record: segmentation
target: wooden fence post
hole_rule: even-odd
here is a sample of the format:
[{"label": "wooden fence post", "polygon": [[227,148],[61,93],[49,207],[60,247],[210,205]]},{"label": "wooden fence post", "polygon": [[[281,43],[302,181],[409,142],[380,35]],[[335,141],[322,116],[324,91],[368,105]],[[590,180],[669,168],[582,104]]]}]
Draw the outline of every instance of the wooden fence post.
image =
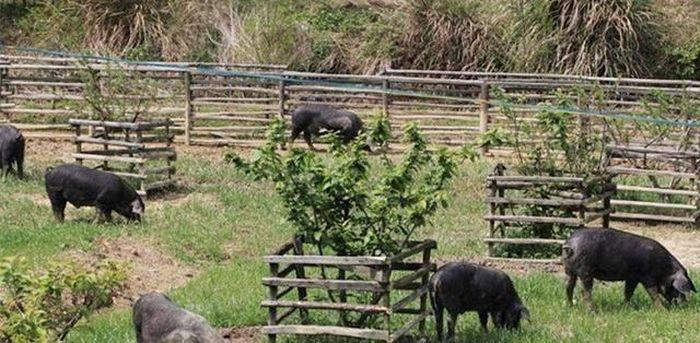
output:
[{"label": "wooden fence post", "polygon": [[[489,115],[489,83],[485,80],[483,80],[481,86],[481,90],[479,98],[480,102],[480,125],[479,129],[480,135],[484,135],[488,131]],[[484,155],[488,152],[488,147],[481,147],[481,154]]]},{"label": "wooden fence post", "polygon": [[383,115],[388,117],[389,113],[389,94],[387,93],[389,89],[390,85],[388,79],[384,78],[382,82],[382,87],[383,91],[382,94],[382,107]]},{"label": "wooden fence post", "polygon": [[[4,84],[7,77],[8,71],[8,69],[4,66],[9,65],[9,61],[1,60],[0,61],[0,104],[3,104],[7,102],[5,97],[5,93],[4,91],[5,87]],[[3,109],[1,108],[0,108],[1,111]]]},{"label": "wooden fence post", "polygon": [[285,113],[286,88],[286,84],[284,80],[280,80],[278,84],[279,94],[279,112],[280,118],[284,119]]},{"label": "wooden fence post", "polygon": [[[277,313],[277,309],[274,305],[268,308],[268,318],[267,322],[268,326],[275,326],[278,324]],[[278,287],[274,285],[269,286],[269,301],[277,301],[278,295]],[[270,263],[270,273],[272,277],[278,277],[279,265],[275,263]],[[276,334],[268,334],[268,342],[272,343],[276,342]]]},{"label": "wooden fence post", "polygon": [[188,70],[184,75],[185,95],[185,141],[187,146],[191,145],[191,140],[192,118],[192,97],[191,78],[192,78],[191,74]]}]

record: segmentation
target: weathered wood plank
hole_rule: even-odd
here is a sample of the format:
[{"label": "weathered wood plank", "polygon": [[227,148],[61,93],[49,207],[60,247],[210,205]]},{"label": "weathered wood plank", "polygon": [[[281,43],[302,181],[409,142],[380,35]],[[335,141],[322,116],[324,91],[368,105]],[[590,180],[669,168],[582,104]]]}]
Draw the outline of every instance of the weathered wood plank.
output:
[{"label": "weathered wood plank", "polygon": [[645,192],[661,194],[678,195],[697,197],[700,197],[700,192],[690,190],[670,189],[664,188],[644,187],[638,186],[622,185],[618,184],[617,189],[621,191],[628,191]]},{"label": "weathered wood plank", "polygon": [[584,223],[581,219],[577,218],[562,218],[550,217],[528,216],[488,215],[483,217],[486,220],[491,220],[507,222],[516,222],[539,223],[553,223],[573,225],[583,225]]},{"label": "weathered wood plank", "polygon": [[677,172],[673,171],[659,170],[653,170],[633,168],[613,166],[608,168],[607,167],[607,171],[613,174],[649,175],[664,176],[679,177],[695,179],[697,174],[691,173]]},{"label": "weathered wood plank", "polygon": [[316,302],[312,301],[273,301],[265,300],[260,305],[264,307],[289,307],[293,308],[316,309],[360,312],[379,313],[388,313],[390,310],[382,306],[378,305],[353,304],[349,303]]},{"label": "weathered wood plank", "polygon": [[518,258],[512,258],[492,257],[485,257],[485,259],[490,261],[507,262],[531,263],[557,264],[561,264],[561,260],[559,259],[540,259]]},{"label": "weathered wood plank", "polygon": [[492,197],[487,197],[485,200],[486,203],[503,204],[528,205],[555,206],[564,206],[568,207],[575,206],[583,206],[583,200],[555,199],[522,198]]},{"label": "weathered wood plank", "polygon": [[86,136],[78,136],[73,139],[74,143],[78,142],[83,143],[87,143],[105,145],[110,145],[127,147],[141,149],[145,149],[145,144],[139,143],[129,142],[118,140],[106,139],[98,138],[94,138]]},{"label": "weathered wood plank", "polygon": [[400,288],[411,283],[416,280],[436,269],[435,264],[431,264],[421,268],[417,271],[403,277],[395,281],[391,282],[391,288]]},{"label": "weathered wood plank", "polygon": [[401,337],[408,333],[411,329],[417,325],[426,318],[429,314],[428,312],[424,312],[419,314],[408,323],[406,325],[392,333],[389,340],[391,342],[399,341]]},{"label": "weathered wood plank", "polygon": [[394,303],[391,308],[392,311],[396,311],[404,308],[408,305],[415,301],[423,295],[428,293],[428,285],[425,285],[411,293],[407,296]]},{"label": "weathered wood plank", "polygon": [[611,205],[623,206],[644,207],[661,208],[670,209],[693,210],[698,210],[697,206],[688,204],[678,204],[670,203],[654,202],[638,201],[620,200],[616,200],[615,199],[611,200]]},{"label": "weathered wood plank", "polygon": [[579,183],[584,182],[584,179],[579,177],[563,177],[541,176],[487,176],[486,181],[505,182],[521,182],[544,183]]},{"label": "weathered wood plank", "polygon": [[275,326],[266,326],[261,329],[262,334],[285,334],[308,335],[331,335],[349,337],[373,340],[383,340],[385,341],[389,339],[389,335],[388,331],[370,329],[348,328],[344,327],[332,326],[295,325],[277,325]]},{"label": "weathered wood plank", "polygon": [[529,245],[534,244],[554,244],[561,245],[566,241],[559,239],[553,239],[531,238],[484,238],[484,242],[489,243],[517,244]]},{"label": "weathered wood plank", "polygon": [[137,164],[141,163],[145,163],[147,160],[143,158],[134,157],[116,156],[111,156],[97,155],[81,153],[73,153],[72,156],[75,159],[79,160],[84,159],[88,160],[111,161],[118,162],[133,163]]},{"label": "weathered wood plank", "polygon": [[309,265],[369,265],[373,266],[380,265],[386,265],[389,260],[385,257],[353,256],[330,256],[310,255],[302,256],[288,255],[284,256],[276,255],[263,256],[263,260],[268,263],[300,264]]},{"label": "weathered wood plank", "polygon": [[613,218],[620,219],[641,220],[646,221],[664,221],[669,222],[688,223],[692,223],[696,222],[695,218],[689,217],[674,216],[664,215],[646,214],[634,213],[618,212],[614,212],[609,215]]},{"label": "weathered wood plank", "polygon": [[338,280],[310,279],[303,279],[266,277],[262,279],[262,284],[269,286],[287,286],[294,287],[317,288],[333,290],[349,290],[382,292],[384,288],[379,282],[373,281]]},{"label": "weathered wood plank", "polygon": [[401,252],[396,255],[391,257],[389,261],[392,263],[400,262],[411,256],[412,256],[427,249],[433,249],[437,248],[437,243],[433,240],[426,240],[420,243],[419,243],[412,247]]}]

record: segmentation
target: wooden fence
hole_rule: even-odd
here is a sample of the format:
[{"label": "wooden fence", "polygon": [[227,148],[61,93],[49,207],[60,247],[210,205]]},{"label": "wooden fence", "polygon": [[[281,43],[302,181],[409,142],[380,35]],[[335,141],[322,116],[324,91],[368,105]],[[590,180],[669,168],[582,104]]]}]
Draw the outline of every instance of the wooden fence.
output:
[{"label": "wooden fence", "polygon": [[[611,208],[611,198],[615,193],[615,185],[604,179],[586,182],[583,178],[567,176],[561,177],[538,176],[504,175],[505,166],[498,164],[487,180],[488,196],[485,200],[488,207],[488,212],[484,219],[488,221],[488,235],[484,240],[488,247],[488,258],[493,260],[559,263],[559,258],[542,258],[539,253],[531,251],[535,246],[561,246],[569,234],[569,230],[587,227],[598,220],[602,223],[597,226],[609,227]],[[497,247],[507,247],[520,246],[519,251],[514,252],[503,250],[497,252]],[[548,194],[545,198],[541,194],[545,190]],[[560,256],[561,251],[557,251],[553,256]]]},{"label": "wooden fence", "polygon": [[[170,127],[173,123],[170,119],[154,120],[146,122],[118,122],[72,119],[69,122],[75,133],[73,139],[76,149],[72,156],[78,164],[82,165],[89,160],[93,167],[99,167],[104,170],[131,180],[137,183],[137,192],[144,197],[151,191],[175,185],[175,167],[172,162],[176,160],[176,151],[172,146],[173,136],[170,132]],[[85,131],[93,134],[84,136]]]},{"label": "wooden fence", "polygon": [[[595,104],[581,102],[582,96],[565,95],[584,109],[637,113],[647,104],[646,96],[660,92],[672,97],[688,97],[695,103],[700,103],[700,81],[618,79],[551,75],[402,70],[387,69],[378,75],[339,75],[292,72],[280,65],[159,63],[123,66],[129,77],[151,79],[158,87],[154,103],[145,116],[170,117],[176,124],[177,140],[192,144],[215,145],[256,145],[263,139],[266,125],[274,116],[287,117],[292,109],[302,103],[319,103],[353,110],[366,119],[375,113],[387,113],[395,133],[394,139],[400,139],[400,126],[407,121],[415,121],[432,143],[453,145],[474,142],[482,134],[493,128],[500,128],[507,132],[516,129],[511,121],[504,116],[501,106],[493,97],[494,89],[503,89],[506,99],[518,100],[513,109],[522,120],[531,120],[537,109],[532,105],[561,98],[556,92],[601,92]],[[7,61],[2,67],[6,74],[2,79],[1,113],[9,121],[28,131],[47,130],[67,130],[67,117],[87,118],[91,115],[85,108],[85,85],[80,75],[87,70],[97,71],[107,77],[109,67],[97,60],[80,61],[76,59],[17,55],[0,55],[0,60]],[[31,131],[28,137],[70,138],[53,132],[49,135]],[[604,130],[604,120],[583,118],[600,131]],[[654,143],[668,147],[676,144],[671,139]]]},{"label": "wooden fence", "polygon": [[[263,278],[262,283],[268,287],[268,299],[262,302],[262,306],[268,308],[268,321],[261,331],[268,336],[270,342],[275,342],[278,335],[329,335],[399,343],[417,326],[420,337],[425,338],[425,320],[431,313],[427,303],[429,274],[437,268],[431,261],[431,251],[437,247],[436,241],[410,242],[409,247],[394,256],[340,256],[304,255],[304,243],[298,239],[284,245],[271,254],[263,258],[270,268],[270,276]],[[341,326],[314,323],[310,312],[339,313],[338,321],[345,324]],[[359,314],[354,321],[348,318],[349,312]],[[334,298],[324,292],[335,292]],[[332,272],[338,277],[327,276]]]}]

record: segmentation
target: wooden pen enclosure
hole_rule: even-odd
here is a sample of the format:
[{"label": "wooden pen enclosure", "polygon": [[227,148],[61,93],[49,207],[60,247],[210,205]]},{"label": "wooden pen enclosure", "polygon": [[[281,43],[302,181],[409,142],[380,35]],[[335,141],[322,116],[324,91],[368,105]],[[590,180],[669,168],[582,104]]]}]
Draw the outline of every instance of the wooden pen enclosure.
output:
[{"label": "wooden pen enclosure", "polygon": [[[268,289],[268,299],[262,302],[262,306],[268,308],[268,321],[262,332],[268,335],[269,341],[274,342],[278,335],[290,334],[297,335],[331,335],[389,342],[396,342],[417,326],[421,337],[425,335],[425,320],[431,313],[428,302],[428,283],[430,273],[435,270],[435,264],[431,262],[431,251],[436,248],[436,241],[410,242],[408,248],[393,256],[330,256],[305,254],[305,244],[299,238],[284,245],[273,253],[263,258],[270,268],[270,276],[263,278],[262,282]],[[329,314],[338,313],[337,324],[332,324]],[[358,318],[351,323],[350,314],[354,314]]]}]

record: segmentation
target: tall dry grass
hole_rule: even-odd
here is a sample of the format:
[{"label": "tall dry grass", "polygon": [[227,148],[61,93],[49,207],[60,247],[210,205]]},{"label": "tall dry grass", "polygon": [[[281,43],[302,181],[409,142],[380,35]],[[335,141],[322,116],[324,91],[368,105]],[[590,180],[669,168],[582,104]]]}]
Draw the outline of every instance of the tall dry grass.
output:
[{"label": "tall dry grass", "polygon": [[83,19],[85,31],[84,43],[90,50],[114,52],[121,55],[133,50],[144,49],[151,53],[159,55],[166,60],[175,59],[183,57],[183,52],[188,52],[194,50],[196,46],[201,45],[207,29],[208,1],[184,0],[165,1],[161,0],[130,0],[120,1],[98,0],[66,0],[68,6],[75,6]]},{"label": "tall dry grass", "polygon": [[310,38],[308,34],[300,24],[292,19],[289,12],[271,2],[262,4],[244,10],[232,3],[226,4],[214,12],[213,21],[216,32],[216,38],[211,39],[216,46],[217,57],[220,62],[236,62],[282,64],[287,64],[303,69],[307,67],[312,55]]},{"label": "tall dry grass", "polygon": [[554,23],[557,40],[552,66],[553,70],[569,73],[592,75],[624,76],[638,76],[648,74],[652,62],[658,54],[660,31],[657,15],[649,1],[641,0],[555,0],[550,2],[550,14]]},{"label": "tall dry grass", "polygon": [[397,26],[398,27],[396,41],[398,45],[398,53],[394,61],[395,65],[406,68],[441,69],[454,70],[493,70],[497,68],[499,59],[498,40],[493,30],[477,19],[475,15],[479,8],[479,2],[450,0],[403,0],[398,3],[397,11],[399,11]]}]

